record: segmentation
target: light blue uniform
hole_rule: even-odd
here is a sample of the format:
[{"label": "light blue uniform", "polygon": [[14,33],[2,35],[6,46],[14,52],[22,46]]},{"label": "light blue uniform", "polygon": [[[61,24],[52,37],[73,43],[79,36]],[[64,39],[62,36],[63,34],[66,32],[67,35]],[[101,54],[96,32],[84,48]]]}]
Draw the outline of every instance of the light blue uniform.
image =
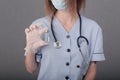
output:
[{"label": "light blue uniform", "polygon": [[82,80],[83,74],[84,76],[87,71],[89,64],[90,61],[101,61],[105,60],[105,58],[103,52],[103,42],[102,31],[99,25],[94,21],[83,16],[81,16],[82,20],[82,35],[86,37],[87,38],[89,42],[89,46],[87,48],[85,44],[81,45],[81,47],[83,49],[83,53],[85,57],[85,60],[89,63],[85,65],[84,60],[78,48],[77,43],[77,39],[79,35],[80,37],[79,30],[80,26],[79,25],[79,19],[77,19],[77,20],[69,33],[67,32],[56,17],[54,18],[53,23],[53,27],[55,34],[55,35],[57,38],[57,40],[61,42],[62,46],[60,49],[56,49],[53,45],[54,39],[52,34],[51,31],[50,21],[48,17],[40,18],[33,22],[33,24],[40,22],[43,24],[43,27],[48,27],[50,36],[50,40],[49,45],[41,47],[38,51],[39,54],[42,54],[42,58],[39,57],[41,56],[36,56],[36,61],[39,62],[40,62],[40,69],[38,77],[38,80]]}]

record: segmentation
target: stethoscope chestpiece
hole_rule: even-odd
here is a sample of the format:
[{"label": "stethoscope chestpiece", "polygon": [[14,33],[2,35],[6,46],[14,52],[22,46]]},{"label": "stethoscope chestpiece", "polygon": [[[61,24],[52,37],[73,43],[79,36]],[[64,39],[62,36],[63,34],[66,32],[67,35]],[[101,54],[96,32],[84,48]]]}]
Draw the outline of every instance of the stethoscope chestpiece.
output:
[{"label": "stethoscope chestpiece", "polygon": [[57,42],[53,42],[55,43],[53,44],[56,49],[62,48],[60,47],[62,46],[61,43],[59,41],[55,41]]}]

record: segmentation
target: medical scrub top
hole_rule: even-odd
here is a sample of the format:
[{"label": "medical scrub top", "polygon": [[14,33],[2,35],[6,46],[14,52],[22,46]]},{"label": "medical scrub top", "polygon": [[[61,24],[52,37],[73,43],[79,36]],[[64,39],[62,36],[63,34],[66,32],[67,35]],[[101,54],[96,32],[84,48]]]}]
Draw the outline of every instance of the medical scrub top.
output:
[{"label": "medical scrub top", "polygon": [[[80,35],[79,28],[80,30],[80,25],[79,18],[78,18],[70,31],[71,32],[67,32],[63,26],[60,22],[57,17],[54,17],[53,22],[53,27],[54,33],[58,41],[61,42],[62,47],[58,49],[53,46],[54,42],[54,38],[52,33],[51,30],[51,26],[50,19],[47,17],[40,18],[34,21],[33,24],[35,24],[39,22],[42,23],[42,27],[48,27],[50,40],[48,45],[46,46],[44,46],[39,49],[38,50],[36,57],[36,61],[39,62],[40,66],[39,74],[37,80],[82,80],[83,77],[87,72],[89,65],[90,61],[101,61],[105,60],[105,57],[103,53],[103,39],[101,27],[94,21],[90,19],[83,16],[81,16],[82,22],[82,36],[84,36],[88,39],[89,43],[89,45],[85,44],[84,45],[85,41],[81,42],[84,44],[79,43],[82,51],[82,55],[77,45],[77,39]],[[44,33],[42,39],[44,40]],[[83,57],[84,55],[84,59]]]}]

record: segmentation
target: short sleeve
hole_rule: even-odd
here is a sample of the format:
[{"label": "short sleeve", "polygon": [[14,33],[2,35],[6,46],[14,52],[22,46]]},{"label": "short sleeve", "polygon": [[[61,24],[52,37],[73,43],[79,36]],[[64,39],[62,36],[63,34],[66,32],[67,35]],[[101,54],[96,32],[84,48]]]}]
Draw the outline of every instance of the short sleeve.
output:
[{"label": "short sleeve", "polygon": [[92,54],[92,58],[91,61],[104,61],[105,59],[103,48],[103,37],[102,30],[99,26],[98,32],[97,30],[97,34],[94,40],[93,50]]}]

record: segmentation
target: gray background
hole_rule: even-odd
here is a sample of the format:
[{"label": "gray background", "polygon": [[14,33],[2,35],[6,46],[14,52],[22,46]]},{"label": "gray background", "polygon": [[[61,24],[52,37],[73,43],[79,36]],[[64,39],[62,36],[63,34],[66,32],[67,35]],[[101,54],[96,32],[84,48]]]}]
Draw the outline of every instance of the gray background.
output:
[{"label": "gray background", "polygon": [[[44,16],[44,0],[0,0],[0,80],[35,80],[37,76],[37,71],[34,75],[30,75],[25,69],[24,60],[24,52],[23,48],[25,47],[25,38],[24,29],[30,25],[32,21],[33,21],[38,18]],[[97,21],[100,26],[101,26],[103,30],[104,40],[104,48],[106,59],[106,60],[107,61],[98,63],[98,67],[97,78],[96,80],[120,80],[120,62],[119,64],[120,58],[120,33],[119,34],[120,28],[119,26],[120,22],[120,0],[87,0],[87,5],[86,12],[83,14],[86,16]]]}]

